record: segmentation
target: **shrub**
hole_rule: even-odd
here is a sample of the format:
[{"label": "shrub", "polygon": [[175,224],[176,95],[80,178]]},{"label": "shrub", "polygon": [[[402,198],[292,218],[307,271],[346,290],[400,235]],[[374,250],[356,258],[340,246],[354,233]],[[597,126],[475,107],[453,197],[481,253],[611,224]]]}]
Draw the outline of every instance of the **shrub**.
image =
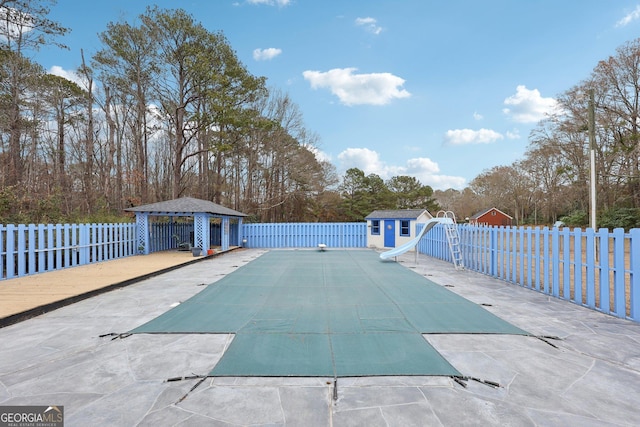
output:
[{"label": "shrub", "polygon": [[579,227],[581,228],[589,226],[589,217],[588,212],[581,210],[577,210],[566,216],[561,217],[560,220],[570,227]]},{"label": "shrub", "polygon": [[631,229],[640,227],[640,209],[636,208],[614,208],[606,210],[602,213],[599,219],[599,227],[605,227],[610,229],[623,228],[627,231]]}]

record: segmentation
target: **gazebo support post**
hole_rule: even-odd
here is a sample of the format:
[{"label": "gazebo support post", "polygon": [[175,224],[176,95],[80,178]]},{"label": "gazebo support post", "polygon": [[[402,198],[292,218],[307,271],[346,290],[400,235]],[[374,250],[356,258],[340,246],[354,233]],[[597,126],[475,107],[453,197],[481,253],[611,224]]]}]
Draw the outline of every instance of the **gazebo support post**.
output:
[{"label": "gazebo support post", "polygon": [[209,227],[209,223],[210,215],[203,213],[198,213],[194,215],[194,248],[200,248],[203,252],[205,256],[210,245]]},{"label": "gazebo support post", "polygon": [[225,251],[229,250],[229,242],[230,226],[230,222],[229,217],[222,217],[221,231],[221,251]]},{"label": "gazebo support post", "polygon": [[150,253],[149,240],[150,231],[149,228],[148,213],[142,212],[137,212],[136,215],[136,253],[141,254],[147,255]]},{"label": "gazebo support post", "polygon": [[237,239],[236,246],[244,246],[243,241],[242,228],[243,220],[240,216],[237,221]]}]

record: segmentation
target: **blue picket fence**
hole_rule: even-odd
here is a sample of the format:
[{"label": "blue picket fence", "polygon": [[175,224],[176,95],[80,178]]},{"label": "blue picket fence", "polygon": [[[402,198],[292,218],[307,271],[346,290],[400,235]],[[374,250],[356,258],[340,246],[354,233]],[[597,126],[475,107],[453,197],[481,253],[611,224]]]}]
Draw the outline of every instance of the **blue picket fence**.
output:
[{"label": "blue picket fence", "polygon": [[[640,229],[633,229],[626,234],[621,228],[610,232],[606,229],[594,230],[518,227],[493,227],[458,225],[465,268],[552,296],[619,317],[640,321]],[[135,224],[73,224],[33,225],[0,225],[0,280],[134,255],[138,253]],[[331,248],[367,248],[367,223],[277,223],[273,224],[244,224],[242,228],[243,246],[251,248],[312,248],[322,243]],[[191,241],[193,230],[192,223],[159,223],[151,225],[151,252],[178,248],[178,243]],[[419,252],[440,259],[452,261],[444,227],[438,225],[423,237],[418,246]],[[220,236],[220,224],[211,224],[210,233],[213,245]]]},{"label": "blue picket fence", "polygon": [[254,248],[303,248],[316,247],[321,243],[333,248],[365,248],[367,244],[366,240],[367,232],[367,223],[277,223],[243,224],[242,233],[245,247]]},{"label": "blue picket fence", "polygon": [[181,243],[193,243],[193,223],[188,222],[184,223],[149,223],[150,240],[150,253],[173,249],[177,249]]},{"label": "blue picket fence", "polygon": [[[628,234],[622,229],[616,229],[611,232],[606,229],[595,230],[589,229],[510,227],[495,227],[460,225],[459,230],[463,262],[466,269],[478,272],[555,297],[567,300],[586,307],[619,317],[640,321],[640,229],[632,229]],[[443,226],[435,226],[421,241],[418,247],[419,252],[451,262],[451,256]]]},{"label": "blue picket fence", "polygon": [[102,261],[134,255],[136,251],[135,245],[136,241],[135,224],[33,224],[21,225],[0,225],[0,279],[7,279]]},{"label": "blue picket fence", "polygon": [[[176,223],[158,222],[149,224],[150,236],[150,253],[174,249],[178,249],[181,244],[185,244],[194,245],[194,228],[192,222]],[[209,223],[210,246],[221,246],[222,242],[222,225],[219,223]],[[237,227],[229,227],[230,241],[236,242],[238,232]]]},{"label": "blue picket fence", "polygon": [[[0,225],[0,280],[18,277],[134,255],[139,252],[136,246],[136,224],[30,224],[28,225]],[[244,225],[242,231],[247,247],[281,248],[302,247],[311,247],[324,243],[331,247],[366,247],[366,223],[340,223],[314,224],[254,224]],[[193,223],[158,222],[150,224],[150,252],[177,249],[181,243],[193,244]],[[219,246],[221,242],[221,223],[211,223],[209,233],[211,246]],[[230,227],[231,241],[237,241],[237,227]]]}]

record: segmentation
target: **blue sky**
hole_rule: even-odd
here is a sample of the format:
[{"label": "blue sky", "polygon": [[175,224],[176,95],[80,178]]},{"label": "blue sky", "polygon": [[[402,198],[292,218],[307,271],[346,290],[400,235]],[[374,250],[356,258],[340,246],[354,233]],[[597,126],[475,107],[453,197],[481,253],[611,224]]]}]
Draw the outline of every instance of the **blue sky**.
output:
[{"label": "blue sky", "polygon": [[33,58],[53,74],[68,76],[81,64],[80,49],[89,57],[100,48],[98,33],[105,31],[108,22],[128,21],[134,24],[147,5],[184,9],[211,31],[222,31],[251,74],[267,77],[268,85],[289,94],[301,110],[307,129],[319,135],[318,155],[332,162],[340,174],[352,166],[385,178],[407,174],[436,189],[463,188],[475,177],[494,166],[508,165],[523,158],[531,131],[542,117],[554,108],[555,97],[589,77],[597,62],[615,54],[618,47],[640,36],[640,1],[564,0],[351,0],[190,0],[180,1],[112,0],[108,1],[60,0],[51,10],[51,17],[72,30],[61,41],[71,48],[67,52],[48,46]]}]

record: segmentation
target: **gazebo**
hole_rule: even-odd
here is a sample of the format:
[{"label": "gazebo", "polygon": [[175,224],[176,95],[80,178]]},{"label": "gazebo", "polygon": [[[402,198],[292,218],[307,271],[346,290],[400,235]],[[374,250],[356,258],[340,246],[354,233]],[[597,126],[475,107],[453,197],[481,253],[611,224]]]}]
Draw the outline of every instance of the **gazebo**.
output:
[{"label": "gazebo", "polygon": [[206,200],[186,197],[129,208],[124,210],[136,213],[137,237],[137,247],[141,249],[139,253],[150,254],[150,229],[149,216],[156,216],[179,217],[189,216],[193,217],[193,246],[202,249],[205,254],[209,247],[210,237],[209,223],[211,218],[221,218],[221,247],[222,251],[229,250],[230,244],[230,225],[232,218],[237,220],[237,246],[242,240],[242,219],[248,215]]}]

